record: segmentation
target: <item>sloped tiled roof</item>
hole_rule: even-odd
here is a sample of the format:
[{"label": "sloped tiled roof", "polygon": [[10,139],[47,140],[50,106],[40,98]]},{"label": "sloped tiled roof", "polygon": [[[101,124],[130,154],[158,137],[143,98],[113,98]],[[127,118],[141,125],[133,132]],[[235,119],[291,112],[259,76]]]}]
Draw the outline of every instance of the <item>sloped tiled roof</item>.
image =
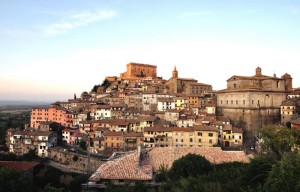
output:
[{"label": "sloped tiled roof", "polygon": [[146,127],[144,128],[144,132],[152,131],[155,132],[160,132],[158,131],[163,132],[171,132],[172,130],[172,128],[170,127],[156,126],[154,127]]},{"label": "sloped tiled roof", "polygon": [[243,133],[243,132],[242,128],[239,128],[233,127],[232,130],[233,133]]},{"label": "sloped tiled roof", "polygon": [[39,162],[25,162],[9,161],[0,161],[0,168],[4,168],[11,169],[19,171],[26,171],[31,169],[40,164]]},{"label": "sloped tiled roof", "polygon": [[165,165],[170,169],[174,161],[190,153],[200,155],[204,157],[213,164],[219,164],[229,162],[236,162],[249,163],[249,157],[242,151],[223,151],[218,147],[155,147],[157,148],[146,149],[147,151],[146,155],[139,164],[139,160],[138,151],[136,150],[122,157],[103,163],[97,170],[90,178],[89,181],[111,180],[115,180],[119,179],[124,180],[152,180],[153,178],[152,172],[158,171],[160,165]]},{"label": "sloped tiled roof", "polygon": [[283,101],[281,105],[282,106],[296,106],[296,102],[292,100],[285,100],[287,101]]},{"label": "sloped tiled roof", "polygon": [[139,165],[139,158],[138,153],[139,152],[135,151],[134,152],[127,155],[123,157],[109,161],[101,165],[97,170],[90,178],[89,180],[92,181],[107,180],[105,179],[114,180],[120,179],[125,180],[152,180],[152,167],[150,164],[144,165]]},{"label": "sloped tiled roof", "polygon": [[149,164],[153,166],[153,168],[154,172],[158,170],[160,165],[164,164],[165,165],[170,169],[174,161],[190,153],[200,155],[204,157],[213,164],[219,164],[227,162],[239,162],[248,163],[249,159],[243,151],[222,151],[221,148],[217,147],[167,147],[159,148],[161,147],[156,147],[149,151]]},{"label": "sloped tiled roof", "polygon": [[197,131],[211,131],[218,132],[218,129],[215,127],[203,125],[194,125],[194,130]]}]

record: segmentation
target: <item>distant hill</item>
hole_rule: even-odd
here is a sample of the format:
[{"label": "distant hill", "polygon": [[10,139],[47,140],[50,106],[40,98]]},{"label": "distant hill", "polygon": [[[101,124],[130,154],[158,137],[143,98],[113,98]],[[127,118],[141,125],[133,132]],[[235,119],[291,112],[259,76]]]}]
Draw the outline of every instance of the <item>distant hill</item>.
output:
[{"label": "distant hill", "polygon": [[42,105],[43,106],[52,104],[49,102],[38,102],[34,101],[18,100],[0,100],[0,106],[40,106]]}]

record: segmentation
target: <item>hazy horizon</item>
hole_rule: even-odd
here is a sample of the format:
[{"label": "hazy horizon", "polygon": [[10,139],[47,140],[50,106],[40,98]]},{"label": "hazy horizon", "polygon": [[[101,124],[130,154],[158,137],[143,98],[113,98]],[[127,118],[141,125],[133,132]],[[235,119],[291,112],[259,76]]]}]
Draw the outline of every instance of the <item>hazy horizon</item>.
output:
[{"label": "hazy horizon", "polygon": [[214,90],[226,89],[226,80],[234,75],[251,76],[255,74],[255,67],[260,66],[264,75],[281,77],[285,73],[289,73],[293,78],[293,87],[300,87],[300,78],[296,71],[299,67],[300,59],[299,55],[300,49],[300,2],[296,1],[265,0],[241,1],[229,0],[195,1],[191,0],[183,1],[142,1],[134,0],[124,1],[120,0],[104,1],[100,0],[32,1],[6,1],[0,3],[0,33],[2,37],[0,41],[0,100],[19,100],[64,101],[73,97],[74,93],[78,96],[84,91],[90,91],[94,85],[101,84],[105,76],[117,76],[121,73],[126,71],[126,63],[133,62],[157,65],[157,75],[167,79],[171,77],[174,66],[179,70],[179,77],[187,77],[196,79],[202,83],[211,84]]}]

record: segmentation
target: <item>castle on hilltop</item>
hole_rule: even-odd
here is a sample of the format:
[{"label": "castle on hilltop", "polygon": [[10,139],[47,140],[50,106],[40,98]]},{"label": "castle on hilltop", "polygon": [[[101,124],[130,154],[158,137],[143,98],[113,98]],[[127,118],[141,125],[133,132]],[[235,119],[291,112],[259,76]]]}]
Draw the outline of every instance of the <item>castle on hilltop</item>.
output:
[{"label": "castle on hilltop", "polygon": [[144,77],[149,77],[156,78],[157,76],[157,66],[153,65],[137,63],[135,63],[132,62],[127,64],[127,68],[126,72],[120,74],[120,78],[127,78]]}]

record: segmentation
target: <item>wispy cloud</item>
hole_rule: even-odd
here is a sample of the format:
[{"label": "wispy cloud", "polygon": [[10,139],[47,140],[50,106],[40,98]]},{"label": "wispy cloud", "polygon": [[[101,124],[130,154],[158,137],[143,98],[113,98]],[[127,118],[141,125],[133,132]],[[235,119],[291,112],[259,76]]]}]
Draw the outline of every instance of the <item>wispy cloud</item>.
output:
[{"label": "wispy cloud", "polygon": [[94,12],[86,11],[70,15],[63,18],[59,22],[51,24],[42,28],[43,33],[44,33],[48,36],[53,36],[64,33],[70,30],[88,25],[89,24],[97,22],[103,20],[111,19],[117,15],[117,11],[107,10],[100,10],[96,12]]},{"label": "wispy cloud", "polygon": [[185,12],[180,14],[179,17],[182,18],[190,17],[201,16],[211,15],[214,13],[210,11],[199,11],[197,12]]}]

